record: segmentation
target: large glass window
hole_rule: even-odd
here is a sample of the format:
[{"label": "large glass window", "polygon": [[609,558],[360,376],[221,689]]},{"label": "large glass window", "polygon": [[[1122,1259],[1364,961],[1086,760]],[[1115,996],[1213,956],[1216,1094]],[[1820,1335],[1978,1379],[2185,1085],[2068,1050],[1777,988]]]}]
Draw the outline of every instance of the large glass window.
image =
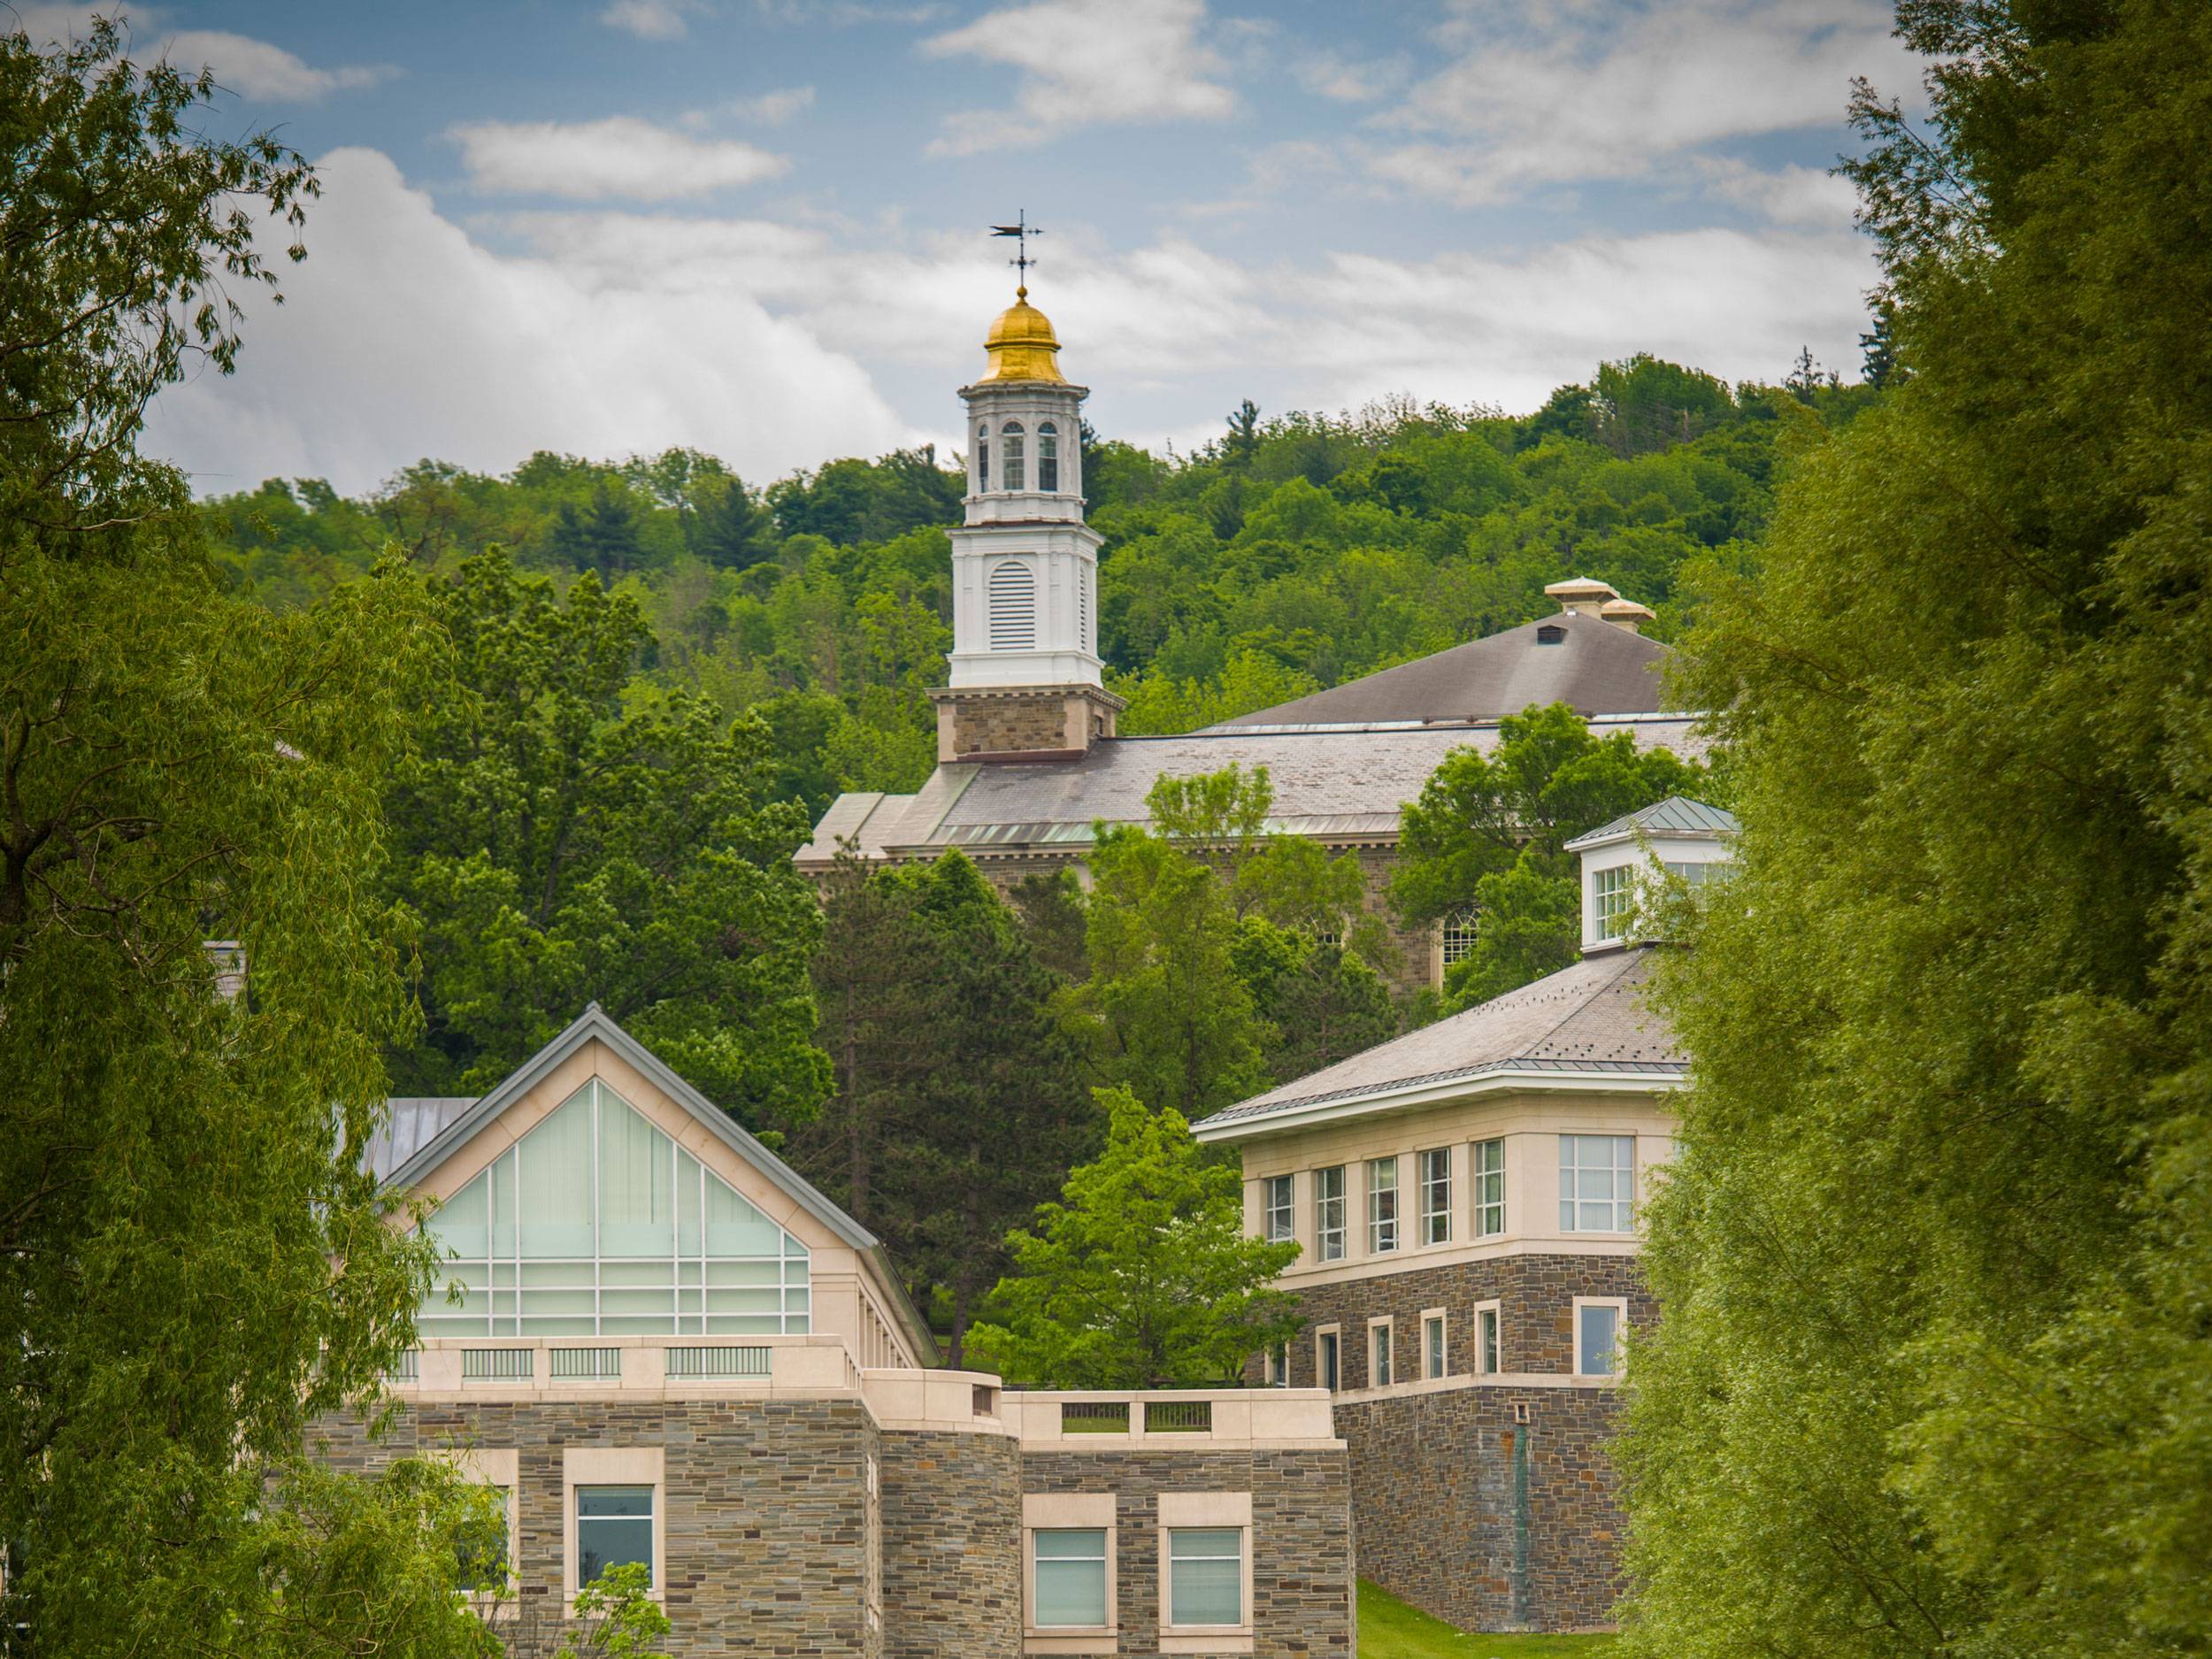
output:
[{"label": "large glass window", "polygon": [[1316,1241],[1319,1260],[1325,1262],[1342,1260],[1346,1253],[1345,1169],[1340,1164],[1315,1171]]},{"label": "large glass window", "polygon": [[1294,1234],[1294,1178],[1289,1176],[1266,1178],[1263,1185],[1264,1204],[1264,1237],[1270,1242],[1291,1240]]},{"label": "large glass window", "polygon": [[634,1563],[645,1565],[649,1588],[653,1555],[653,1488],[649,1486],[580,1486],[576,1488],[577,1583],[580,1588],[592,1584],[611,1568]]},{"label": "large glass window", "polygon": [[1495,1139],[1476,1143],[1473,1148],[1473,1220],[1475,1237],[1491,1237],[1505,1232],[1505,1156],[1503,1139]]},{"label": "large glass window", "polygon": [[1628,1136],[1562,1135],[1561,1139],[1560,1226],[1565,1232],[1631,1232],[1633,1225],[1634,1139]]},{"label": "large glass window", "polygon": [[1235,1627],[1242,1624],[1242,1528],[1170,1528],[1170,1625]]},{"label": "large glass window", "polygon": [[1008,492],[1025,489],[1025,442],[1024,429],[1020,423],[1009,421],[1002,428],[1002,488]]},{"label": "large glass window", "polygon": [[1397,1160],[1394,1156],[1370,1161],[1368,1167],[1368,1249],[1370,1254],[1389,1253],[1398,1248],[1397,1179]]},{"label": "large glass window", "polygon": [[497,1494],[499,1513],[495,1532],[488,1531],[466,1537],[457,1545],[458,1586],[469,1592],[490,1593],[504,1589],[511,1565],[509,1559],[509,1532],[513,1493],[504,1486],[492,1486],[488,1489]]},{"label": "large glass window", "polygon": [[1583,1302],[1577,1307],[1577,1370],[1578,1374],[1601,1376],[1613,1374],[1618,1367],[1617,1356],[1620,1310],[1613,1302]]},{"label": "large glass window", "polygon": [[1036,451],[1037,474],[1037,488],[1041,492],[1056,493],[1059,488],[1056,426],[1049,421],[1041,423],[1038,428]]},{"label": "large glass window", "polygon": [[1596,937],[1602,941],[1622,938],[1626,933],[1631,905],[1632,868],[1626,864],[1594,872],[1592,877],[1593,897],[1596,923]]},{"label": "large glass window", "polygon": [[1033,1532],[1034,1599],[1031,1622],[1037,1627],[1102,1628],[1107,1624],[1106,1574],[1107,1534],[1103,1528],[1041,1529]]},{"label": "large glass window", "polygon": [[[527,1337],[553,1335],[802,1333],[810,1330],[810,1260],[807,1248],[596,1080],[572,1095],[441,1208],[426,1225],[448,1259],[441,1282],[421,1305],[417,1325],[425,1337]],[[459,1306],[448,1302],[448,1284],[462,1288]]]},{"label": "large glass window", "polygon": [[1448,1242],[1451,1236],[1451,1200],[1450,1149],[1440,1148],[1417,1154],[1420,1203],[1420,1242],[1426,1244]]}]

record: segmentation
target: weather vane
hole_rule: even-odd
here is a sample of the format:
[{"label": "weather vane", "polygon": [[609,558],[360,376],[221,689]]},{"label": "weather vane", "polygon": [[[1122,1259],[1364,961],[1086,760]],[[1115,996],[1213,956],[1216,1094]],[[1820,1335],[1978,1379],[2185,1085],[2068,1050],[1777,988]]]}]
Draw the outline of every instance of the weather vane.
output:
[{"label": "weather vane", "polygon": [[989,227],[993,235],[1002,237],[1012,236],[1018,239],[1018,253],[1017,260],[1009,262],[1018,267],[1018,296],[1025,297],[1026,271],[1037,263],[1026,256],[1027,239],[1042,234],[1041,229],[1026,224],[1025,209],[1018,212],[1018,221],[1014,226],[995,225]]}]

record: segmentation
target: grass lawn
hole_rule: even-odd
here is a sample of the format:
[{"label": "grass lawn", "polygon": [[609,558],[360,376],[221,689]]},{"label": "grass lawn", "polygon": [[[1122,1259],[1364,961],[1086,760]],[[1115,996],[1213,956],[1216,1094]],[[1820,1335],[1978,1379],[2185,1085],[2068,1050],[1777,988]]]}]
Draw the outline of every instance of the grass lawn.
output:
[{"label": "grass lawn", "polygon": [[1609,1635],[1578,1636],[1470,1633],[1463,1632],[1403,1602],[1370,1581],[1362,1578],[1358,1586],[1359,1659],[1602,1659],[1615,1651],[1615,1640]]}]

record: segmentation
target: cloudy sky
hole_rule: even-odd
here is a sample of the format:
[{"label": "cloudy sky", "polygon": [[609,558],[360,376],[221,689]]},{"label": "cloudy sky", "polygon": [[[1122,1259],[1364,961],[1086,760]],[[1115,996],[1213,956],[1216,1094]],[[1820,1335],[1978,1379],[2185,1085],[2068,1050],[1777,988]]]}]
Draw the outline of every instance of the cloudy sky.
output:
[{"label": "cloudy sky", "polygon": [[[268,127],[317,163],[325,185],[281,310],[257,309],[235,378],[202,377],[164,396],[149,441],[212,493],[302,475],[361,490],[425,455],[503,472],[540,447],[602,457],[695,444],[761,480],[837,456],[958,437],[955,388],[981,366],[980,336],[1013,281],[985,226],[1024,210],[1045,228],[1032,296],[1054,319],[1099,431],[1156,445],[1200,441],[1247,395],[1266,410],[1348,408],[1390,394],[1525,411],[1601,360],[1646,349],[1730,377],[1779,378],[1801,344],[1850,375],[1872,265],[1833,165],[1852,74],[1909,96],[1916,80],[1877,0],[397,0],[349,5],[207,0],[130,11],[135,54],[212,65],[226,90],[216,126]],[[68,12],[17,4],[34,33],[67,27]]]}]

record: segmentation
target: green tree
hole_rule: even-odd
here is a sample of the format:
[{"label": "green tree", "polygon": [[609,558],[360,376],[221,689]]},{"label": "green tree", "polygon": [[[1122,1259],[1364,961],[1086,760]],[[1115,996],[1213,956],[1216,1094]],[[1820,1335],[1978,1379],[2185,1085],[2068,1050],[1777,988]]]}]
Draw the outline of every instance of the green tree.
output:
[{"label": "green tree", "polygon": [[1975,1659],[2195,1655],[2212,1644],[2212,783],[2206,609],[2212,415],[2200,297],[2211,284],[2211,13],[2151,4],[1988,6],[1942,1],[1900,8],[1901,35],[1930,61],[1931,133],[1862,89],[1863,219],[1878,234],[1908,380],[1878,409],[1798,461],[1760,574],[1712,579],[1689,690],[1732,740],[1742,864],[1663,978],[1665,1001],[1694,1060],[1679,1163],[1651,1209],[1647,1263],[1666,1317],[1635,1355],[1627,1460],[1635,1583],[1629,1651],[1678,1659],[1761,1653]]},{"label": "green tree", "polygon": [[634,659],[651,637],[634,601],[582,577],[557,605],[548,580],[519,576],[502,553],[475,556],[430,586],[433,607],[456,647],[455,676],[422,710],[415,752],[396,770],[385,804],[392,826],[391,890],[421,922],[426,1041],[394,1060],[407,1086],[426,1093],[490,1087],[595,1000],[702,1091],[756,1128],[805,1118],[827,1084],[827,1063],[810,1041],[816,1022],[806,964],[821,926],[814,894],[788,862],[809,832],[802,811],[760,800],[767,735],[751,718],[728,724],[700,697],[629,687]]},{"label": "green tree", "polygon": [[1252,1356],[1291,1340],[1302,1323],[1292,1296],[1271,1287],[1273,1279],[1298,1254],[1295,1243],[1268,1243],[1244,1234],[1240,1179],[1234,1166],[1205,1157],[1179,1112],[1149,1110],[1127,1089],[1098,1092],[1108,1122],[1106,1147],[1097,1160],[1071,1172],[1062,1202],[1040,1208],[1034,1227],[1010,1236],[1017,1273],[1000,1283],[994,1300],[1003,1321],[977,1325],[971,1335],[975,1356],[1011,1379],[1060,1387],[1128,1389],[1233,1386]]}]

